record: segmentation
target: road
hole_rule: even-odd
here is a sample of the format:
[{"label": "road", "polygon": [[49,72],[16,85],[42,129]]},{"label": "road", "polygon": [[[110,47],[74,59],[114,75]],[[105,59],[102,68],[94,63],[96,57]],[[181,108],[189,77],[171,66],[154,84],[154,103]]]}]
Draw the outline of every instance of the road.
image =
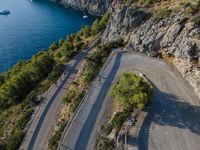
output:
[{"label": "road", "polygon": [[[48,135],[51,130],[52,130],[59,113],[61,104],[62,104],[62,99],[66,92],[68,88],[71,84],[73,80],[73,76],[74,77],[81,66],[83,60],[85,55],[90,51],[90,48],[86,49],[81,52],[76,56],[68,63],[64,72],[58,80],[56,84],[55,84],[43,95],[45,99],[39,107],[34,117],[25,137],[24,140],[21,145],[20,149],[23,150],[40,150],[47,149],[47,147],[46,143],[48,139]],[[95,42],[91,44],[92,46]]]},{"label": "road", "polygon": [[140,55],[127,52],[123,53],[119,52],[115,52],[109,59],[108,63],[99,74],[103,77],[100,84],[97,78],[92,87],[83,101],[83,102],[73,119],[65,131],[60,145],[58,149],[62,150],[66,150],[70,149],[75,150],[94,149],[94,142],[100,127],[101,121],[106,107],[110,99],[108,91],[112,83],[114,83],[118,78],[120,73],[130,70],[142,72],[156,87],[151,103],[143,122],[139,128],[138,126],[138,132],[137,136],[128,138],[128,144],[131,145],[130,149],[148,150],[199,150],[200,146],[200,102],[189,85],[173,67],[160,60],[154,58],[150,58],[143,55]]}]

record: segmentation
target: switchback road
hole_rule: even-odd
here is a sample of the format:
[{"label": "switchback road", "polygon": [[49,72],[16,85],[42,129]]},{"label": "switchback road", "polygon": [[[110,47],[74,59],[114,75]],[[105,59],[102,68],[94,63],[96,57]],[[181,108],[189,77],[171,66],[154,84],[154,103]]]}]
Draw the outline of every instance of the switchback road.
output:
[{"label": "switchback road", "polygon": [[[55,123],[59,113],[61,104],[62,104],[62,99],[66,92],[68,88],[71,84],[73,80],[73,76],[74,77],[81,66],[83,60],[85,55],[90,51],[90,48],[86,49],[81,52],[76,56],[68,63],[64,72],[58,80],[57,83],[52,86],[44,95],[45,99],[39,107],[34,117],[30,127],[29,128],[20,148],[22,150],[40,150],[47,149],[46,144],[48,137],[49,132],[52,130],[53,126]],[[91,44],[92,46],[95,42]]]},{"label": "switchback road", "polygon": [[102,77],[100,84],[97,78],[91,89],[83,101],[83,102],[73,119],[65,131],[59,147],[60,150],[83,150],[87,149],[90,150],[94,148],[93,145],[101,124],[100,120],[107,104],[110,99],[108,91],[112,83],[116,81],[120,73],[131,70],[134,71],[138,71],[142,73],[154,84],[156,89],[151,102],[150,107],[144,121],[138,129],[138,133],[137,136],[129,137],[128,144],[132,145],[132,149],[147,150],[199,150],[200,146],[200,102],[189,85],[174,68],[163,61],[153,58],[127,52],[116,52],[109,58],[108,62],[102,70],[100,74]]}]

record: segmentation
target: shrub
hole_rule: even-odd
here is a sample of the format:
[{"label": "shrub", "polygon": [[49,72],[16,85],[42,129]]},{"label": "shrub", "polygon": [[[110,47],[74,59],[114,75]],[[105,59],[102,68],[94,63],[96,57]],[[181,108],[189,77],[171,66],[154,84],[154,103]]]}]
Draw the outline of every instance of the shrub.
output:
[{"label": "shrub", "polygon": [[22,140],[23,140],[24,134],[23,130],[19,129],[14,129],[14,130],[7,140],[6,143],[6,150],[15,150],[19,148]]},{"label": "shrub", "polygon": [[93,24],[92,25],[91,30],[93,35],[95,35],[100,32],[104,30],[105,29],[110,17],[111,13],[107,12],[109,13],[107,13],[103,16],[102,17],[99,21],[99,19],[95,20]]},{"label": "shrub", "polygon": [[4,141],[0,140],[0,150],[6,150],[6,143]]},{"label": "shrub", "polygon": [[170,16],[170,15],[172,12],[173,11],[169,9],[165,9],[163,8],[159,10],[158,11],[155,16],[154,19],[155,21],[159,21],[169,16]]},{"label": "shrub", "polygon": [[81,30],[81,34],[85,37],[87,38],[87,37],[91,36],[91,27],[87,25],[88,26],[84,26]]},{"label": "shrub", "polygon": [[82,99],[85,94],[85,91],[80,91],[82,92],[78,91],[80,92],[74,97],[73,96],[72,103],[70,106],[70,111],[71,113],[75,112],[75,111],[79,105]]},{"label": "shrub", "polygon": [[127,118],[128,118],[129,114],[130,113],[124,112],[117,112],[114,117],[112,121],[113,126],[116,130],[118,132],[121,128],[121,127]]},{"label": "shrub", "polygon": [[68,91],[70,92],[67,92],[67,93],[63,99],[64,102],[67,103],[71,103],[73,99],[74,98],[75,98],[77,93],[77,89],[76,88],[72,88]]},{"label": "shrub", "polygon": [[119,81],[112,86],[111,89],[110,94],[121,104],[124,109],[124,110],[128,110],[132,111],[134,109],[143,109],[147,102],[148,102],[153,91],[153,89],[151,85],[142,78],[138,76],[132,72],[126,72],[128,73],[123,73],[120,77]]},{"label": "shrub", "polygon": [[39,52],[35,57],[34,55],[30,62],[26,63],[21,70],[21,71],[14,75],[10,78],[1,86],[0,91],[0,108],[6,108],[11,105],[15,103],[22,102],[26,95],[30,93],[34,88],[34,85],[38,84],[38,83],[46,77],[48,76],[49,72],[51,72],[52,69],[55,64],[55,62],[53,58],[51,57],[50,56],[48,52],[42,51],[44,52]]},{"label": "shrub", "polygon": [[200,27],[200,16],[196,17],[194,20],[193,18],[194,26],[196,27]]},{"label": "shrub", "polygon": [[52,137],[50,139],[48,145],[49,149],[54,150],[56,150],[60,140],[62,132],[64,131],[65,127],[67,124],[67,123],[68,122],[64,121],[60,123],[58,130],[56,130]]},{"label": "shrub", "polygon": [[22,113],[22,114],[18,119],[16,123],[16,127],[22,130],[23,130],[28,122],[31,118],[33,111],[33,109],[29,109],[31,110],[28,110]]},{"label": "shrub", "polygon": [[194,15],[198,13],[200,9],[200,1],[194,1],[193,3],[189,2],[185,4],[185,9],[187,10],[185,10],[187,14],[191,14]]},{"label": "shrub", "polygon": [[49,50],[52,50],[53,51],[59,48],[59,47],[58,43],[54,42],[54,43],[50,45]]},{"label": "shrub", "polygon": [[65,66],[63,64],[59,63],[57,63],[53,68],[52,72],[49,74],[47,79],[53,81],[57,80],[59,76],[63,73],[64,69]]},{"label": "shrub", "polygon": [[113,128],[113,125],[111,123],[107,123],[101,126],[101,130],[102,134],[106,136],[110,134]]},{"label": "shrub", "polygon": [[65,41],[64,39],[60,39],[59,42],[59,47],[61,47]]},{"label": "shrub", "polygon": [[115,144],[114,141],[110,141],[109,139],[102,137],[99,141],[96,149],[99,150],[113,150],[115,148]]}]

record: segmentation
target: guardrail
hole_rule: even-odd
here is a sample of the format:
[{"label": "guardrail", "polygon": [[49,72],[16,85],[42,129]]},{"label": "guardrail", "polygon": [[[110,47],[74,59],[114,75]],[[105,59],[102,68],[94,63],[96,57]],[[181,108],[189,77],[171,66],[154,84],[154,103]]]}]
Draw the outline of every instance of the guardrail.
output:
[{"label": "guardrail", "polygon": [[76,115],[79,111],[80,108],[85,100],[85,99],[90,93],[94,85],[96,80],[98,79],[98,75],[100,75],[105,69],[111,60],[114,54],[113,50],[102,67],[95,78],[92,82],[92,83],[88,90],[87,90],[85,95],[82,99],[77,108],[68,122],[61,136],[61,137],[57,150],[59,150],[62,145],[62,142],[64,138],[64,136],[72,122]]}]

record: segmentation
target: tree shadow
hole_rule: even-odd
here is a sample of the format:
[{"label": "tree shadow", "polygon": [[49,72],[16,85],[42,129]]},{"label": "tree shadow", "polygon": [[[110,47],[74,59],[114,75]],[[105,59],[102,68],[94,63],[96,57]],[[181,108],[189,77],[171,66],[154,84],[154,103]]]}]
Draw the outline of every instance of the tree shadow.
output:
[{"label": "tree shadow", "polygon": [[139,132],[138,141],[138,149],[141,150],[148,150],[148,146],[150,135],[150,131],[152,123],[163,126],[169,126],[178,128],[182,129],[186,129],[195,134],[199,136],[200,134],[200,108],[199,106],[195,106],[183,101],[175,96],[171,94],[163,92],[156,88],[150,104],[150,109],[146,110],[148,113],[143,123]]}]

